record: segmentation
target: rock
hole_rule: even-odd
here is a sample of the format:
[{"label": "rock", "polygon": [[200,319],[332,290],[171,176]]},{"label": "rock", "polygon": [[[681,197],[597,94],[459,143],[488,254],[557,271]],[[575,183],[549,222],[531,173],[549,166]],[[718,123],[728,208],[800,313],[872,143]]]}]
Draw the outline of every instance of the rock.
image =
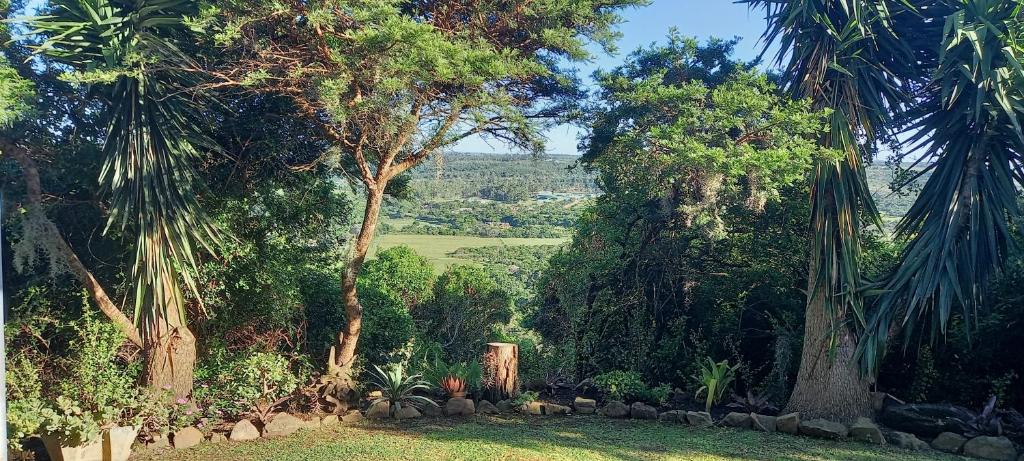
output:
[{"label": "rock", "polygon": [[260,431],[248,420],[242,420],[234,425],[229,435],[229,440],[234,441],[246,441],[255,440],[260,437]]},{"label": "rock", "polygon": [[651,406],[639,402],[635,402],[630,407],[630,418],[637,419],[656,420],[658,417],[657,409]]},{"label": "rock", "polygon": [[795,435],[799,432],[799,426],[801,421],[800,414],[796,412],[778,416],[776,419],[776,425],[777,431]]},{"label": "rock", "polygon": [[685,411],[679,410],[672,410],[659,414],[658,420],[662,422],[677,423],[685,423]]},{"label": "rock", "polygon": [[[169,437],[165,434],[157,434],[152,436],[151,440],[147,444],[147,449],[156,449],[169,448],[170,446]],[[257,433],[257,439],[258,437],[258,431]]]},{"label": "rock", "polygon": [[483,414],[496,414],[500,413],[499,409],[493,404],[487,400],[481,400],[478,405],[477,412]]},{"label": "rock", "polygon": [[799,423],[799,434],[819,438],[837,440],[843,439],[847,437],[848,431],[847,427],[843,424],[819,418],[807,421],[803,421]]},{"label": "rock", "polygon": [[772,433],[777,431],[777,418],[773,416],[769,416],[752,413],[750,416],[752,429],[758,431]]},{"label": "rock", "polygon": [[750,428],[752,423],[750,415],[746,413],[730,412],[721,421],[722,425],[730,427],[745,428]]},{"label": "rock", "polygon": [[532,415],[544,415],[544,403],[534,401],[523,404],[521,409],[522,413]]},{"label": "rock", "polygon": [[444,413],[449,416],[469,416],[475,414],[475,406],[473,401],[463,398],[452,398],[447,401],[444,409]]},{"label": "rock", "polygon": [[390,417],[390,402],[387,400],[377,400],[370,404],[370,405],[366,411],[365,417],[369,419],[384,419]]},{"label": "rock", "polygon": [[960,452],[967,440],[967,438],[959,434],[948,432],[943,432],[936,437],[931,443],[931,447],[937,450],[955,454]]},{"label": "rock", "polygon": [[1006,461],[1013,461],[1017,458],[1017,454],[1013,444],[1010,440],[1005,437],[980,436],[972,439],[966,442],[963,447],[963,454],[967,456],[991,460]]},{"label": "rock", "polygon": [[368,400],[372,400],[381,399],[383,396],[382,391],[378,390],[374,390],[376,391],[372,391],[368,392],[366,397]]},{"label": "rock", "polygon": [[173,433],[173,446],[177,449],[186,449],[200,444],[205,438],[204,434],[198,429],[194,427],[187,427]]},{"label": "rock", "polygon": [[576,397],[574,401],[573,406],[578,414],[592,414],[596,412],[596,400],[579,397]]},{"label": "rock", "polygon": [[406,405],[397,410],[394,415],[395,419],[401,420],[417,418],[421,417],[422,415],[418,409],[410,405]]},{"label": "rock", "polygon": [[211,443],[219,443],[228,441],[228,436],[222,432],[213,432],[210,437]]},{"label": "rock", "polygon": [[353,409],[348,411],[341,419],[343,423],[356,423],[362,421],[365,417],[357,410]]},{"label": "rock", "polygon": [[288,413],[278,413],[264,428],[263,433],[265,437],[277,437],[290,435],[306,426],[304,422],[298,418]]},{"label": "rock", "polygon": [[851,439],[874,444],[885,445],[886,441],[880,429],[874,422],[867,418],[859,418],[849,427],[849,435]]},{"label": "rock", "polygon": [[302,424],[302,428],[309,429],[318,429],[321,425],[321,418],[317,416],[313,416],[307,420],[301,420]]},{"label": "rock", "polygon": [[436,404],[431,405],[425,405],[421,408],[421,412],[426,416],[433,417],[439,417],[444,415],[442,407]]},{"label": "rock", "polygon": [[885,426],[898,431],[906,432],[929,438],[935,437],[943,432],[964,433],[968,430],[967,424],[973,417],[972,412],[961,407],[951,405],[935,404],[898,404],[886,407],[879,416],[879,422]]},{"label": "rock", "polygon": [[603,415],[612,418],[623,418],[629,415],[630,408],[623,403],[618,401],[610,401],[602,408],[601,413]]},{"label": "rock", "polygon": [[512,401],[507,399],[506,400],[502,400],[497,403],[496,406],[499,411],[504,413],[505,412],[509,412],[512,408]]},{"label": "rock", "polygon": [[895,431],[890,434],[889,440],[892,444],[904,449],[913,450],[924,450],[929,448],[929,446],[926,442],[922,441],[912,434],[900,431]]},{"label": "rock", "polygon": [[571,408],[567,406],[560,405],[549,403],[545,403],[542,407],[544,415],[567,415],[571,413]]},{"label": "rock", "polygon": [[685,415],[687,423],[690,425],[698,427],[704,427],[711,426],[714,424],[713,420],[711,416],[708,412],[701,412],[687,411]]},{"label": "rock", "polygon": [[323,427],[327,427],[337,425],[340,421],[339,416],[334,414],[330,414],[324,416],[320,421],[320,425]]}]

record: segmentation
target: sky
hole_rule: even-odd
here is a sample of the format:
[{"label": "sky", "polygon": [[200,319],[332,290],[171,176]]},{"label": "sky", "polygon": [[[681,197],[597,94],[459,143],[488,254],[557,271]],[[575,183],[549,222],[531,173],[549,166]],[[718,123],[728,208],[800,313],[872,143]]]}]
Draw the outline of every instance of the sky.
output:
[{"label": "sky", "polygon": [[[736,58],[752,61],[761,51],[760,37],[766,27],[761,11],[752,11],[744,4],[736,4],[731,0],[654,0],[649,6],[625,10],[622,14],[624,21],[618,28],[623,36],[618,43],[619,52],[614,56],[608,55],[595,46],[591,47],[595,60],[577,66],[586,84],[591,82],[590,76],[596,69],[609,69],[621,63],[625,55],[641,46],[647,46],[656,42],[664,42],[671,28],[675,27],[684,35],[704,40],[712,37],[723,38],[741,37],[741,41],[736,48]],[[582,131],[576,127],[564,125],[551,129],[547,134],[547,153],[552,154],[577,154],[578,137]],[[480,138],[470,138],[453,147],[455,151],[472,152],[505,153],[509,150],[500,143],[488,142]]]}]

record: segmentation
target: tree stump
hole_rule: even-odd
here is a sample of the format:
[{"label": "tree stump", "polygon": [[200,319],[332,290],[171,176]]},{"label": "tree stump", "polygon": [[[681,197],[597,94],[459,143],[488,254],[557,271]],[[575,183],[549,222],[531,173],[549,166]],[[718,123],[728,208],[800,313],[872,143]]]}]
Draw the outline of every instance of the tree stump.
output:
[{"label": "tree stump", "polygon": [[495,400],[499,400],[515,398],[518,394],[518,345],[513,343],[487,343],[487,355],[484,361],[487,367],[487,372],[492,379],[489,390]]}]

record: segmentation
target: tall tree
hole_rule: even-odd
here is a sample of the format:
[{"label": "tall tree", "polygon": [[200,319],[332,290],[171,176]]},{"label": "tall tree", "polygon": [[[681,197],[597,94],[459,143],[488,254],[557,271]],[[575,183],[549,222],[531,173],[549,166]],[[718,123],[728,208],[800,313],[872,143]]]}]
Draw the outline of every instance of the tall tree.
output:
[{"label": "tall tree", "polygon": [[893,32],[894,14],[907,14],[901,0],[744,0],[752,7],[765,9],[768,26],[763,42],[780,45],[777,61],[785,66],[782,76],[794,98],[810,98],[818,109],[830,109],[830,131],[818,139],[820,145],[835,151],[836,157],[817,159],[811,179],[811,241],[804,342],[798,378],[786,409],[814,417],[852,418],[870,413],[869,381],[861,376],[855,362],[856,340],[849,321],[851,316],[863,318],[863,282],[860,270],[862,219],[879,224],[879,218],[866,183],[863,162],[871,157],[872,145],[892,124],[891,112],[899,110],[906,101],[905,83],[897,78],[911,73],[898,70],[915,62],[911,48]]},{"label": "tall tree", "polygon": [[932,341],[946,332],[952,316],[958,311],[968,332],[975,327],[990,279],[1000,271],[1014,245],[1012,225],[1021,221],[1020,193],[1024,180],[1024,132],[1020,126],[1024,117],[1024,4],[1009,0],[944,0],[929,8],[936,24],[942,26],[941,35],[919,45],[931,47],[933,60],[921,63],[932,76],[920,95],[921,101],[909,127],[908,153],[919,156],[917,163],[923,166],[917,176],[931,173],[915,202],[897,228],[898,236],[909,240],[896,269],[881,285],[884,289],[871,315],[861,345],[866,372],[876,373],[890,335],[901,330],[908,336],[927,331]]},{"label": "tall tree", "polygon": [[35,51],[69,67],[69,79],[92,86],[89,94],[104,102],[107,128],[103,143],[105,161],[99,176],[110,202],[109,227],[137,235],[132,276],[135,286],[135,320],[140,328],[146,352],[145,380],[152,386],[171,388],[177,397],[191,393],[196,352],[195,338],[187,326],[182,282],[194,292],[196,288],[186,266],[195,266],[195,249],[216,239],[216,231],[199,210],[194,191],[193,163],[199,156],[199,149],[211,146],[198,129],[200,105],[195,91],[194,64],[176,45],[184,29],[183,18],[194,13],[194,3],[187,1],[157,0],[114,1],[108,0],[60,0],[50,3],[49,15],[29,19],[27,23],[45,38]]},{"label": "tall tree", "polygon": [[566,102],[579,96],[573,73],[560,67],[563,61],[577,61],[588,57],[584,44],[588,39],[610,47],[619,8],[645,3],[641,0],[585,0],[573,2],[453,1],[421,0],[345,0],[341,1],[237,2],[200,20],[214,38],[241,55],[234,66],[213,72],[223,85],[237,85],[294,97],[300,115],[320,127],[324,137],[332,141],[343,164],[355,165],[348,171],[362,184],[366,199],[362,221],[341,281],[347,319],[329,356],[326,392],[336,394],[348,393],[362,324],[362,309],[355,284],[375,233],[384,196],[394,189],[398,177],[436,152],[474,135],[488,137],[531,152],[542,149],[540,130],[543,124],[565,114]]}]

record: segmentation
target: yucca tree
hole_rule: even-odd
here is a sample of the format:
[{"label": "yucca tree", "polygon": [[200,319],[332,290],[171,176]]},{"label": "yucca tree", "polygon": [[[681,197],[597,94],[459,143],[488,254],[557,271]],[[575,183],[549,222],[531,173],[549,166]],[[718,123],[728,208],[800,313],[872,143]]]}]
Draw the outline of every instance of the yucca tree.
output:
[{"label": "yucca tree", "polygon": [[1011,225],[1020,218],[1020,187],[1024,180],[1024,133],[1020,127],[1024,114],[1024,19],[1021,2],[1010,0],[949,0],[938,3],[945,15],[935,21],[945,26],[933,42],[935,61],[923,63],[932,68],[930,83],[923,89],[913,123],[908,126],[910,154],[919,155],[920,174],[931,173],[915,202],[897,228],[897,236],[908,240],[899,265],[881,285],[883,290],[869,320],[860,345],[862,362],[868,374],[876,373],[890,335],[901,330],[908,336],[925,333],[933,340],[946,331],[952,315],[959,310],[965,329],[975,327],[988,281],[998,272],[1012,247]]},{"label": "yucca tree", "polygon": [[104,101],[108,127],[103,146],[105,161],[99,176],[110,203],[108,227],[137,237],[133,270],[135,318],[146,346],[146,380],[150,385],[172,388],[177,397],[191,392],[196,340],[187,327],[181,282],[195,291],[194,281],[183,268],[193,266],[197,245],[207,245],[216,238],[215,230],[199,210],[193,188],[194,174],[192,165],[208,142],[196,129],[201,99],[194,90],[194,63],[174,44],[184,28],[183,21],[195,5],[187,0],[59,0],[50,3],[46,15],[30,18],[26,21],[44,40],[34,50],[68,66],[70,78],[91,86],[90,94]]},{"label": "yucca tree", "polygon": [[857,344],[848,319],[863,315],[860,237],[863,220],[877,224],[880,220],[867,186],[863,166],[875,143],[892,123],[891,114],[907,102],[903,86],[898,68],[913,63],[913,54],[891,27],[895,14],[906,14],[906,5],[896,0],[744,0],[753,8],[764,8],[769,28],[762,38],[766,45],[779,44],[778,62],[784,65],[783,80],[794,98],[810,98],[816,109],[830,109],[830,131],[819,139],[819,143],[835,152],[833,157],[817,159],[810,181],[812,246],[810,252],[804,344],[798,377],[786,411],[799,411],[806,416],[848,419],[870,413],[868,382],[859,375],[854,358]]}]

